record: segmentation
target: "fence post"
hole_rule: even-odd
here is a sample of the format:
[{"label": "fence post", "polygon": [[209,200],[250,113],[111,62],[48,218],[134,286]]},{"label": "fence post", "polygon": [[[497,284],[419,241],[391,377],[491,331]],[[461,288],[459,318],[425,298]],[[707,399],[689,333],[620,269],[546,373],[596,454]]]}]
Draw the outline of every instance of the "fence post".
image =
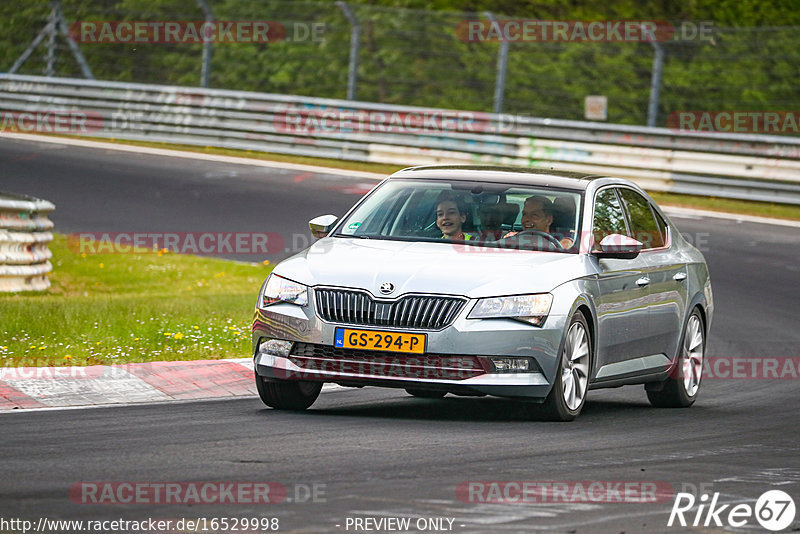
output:
[{"label": "fence post", "polygon": [[[205,38],[203,42],[202,62],[201,71],[201,87],[207,88],[209,85],[210,70],[212,51],[212,40]],[[198,5],[204,12],[206,23],[214,23],[214,18],[213,13],[206,0],[197,0]]]},{"label": "fence post", "polygon": [[664,47],[660,42],[654,41],[649,42],[653,47],[655,52],[654,56],[651,80],[651,84],[648,108],[647,126],[653,127],[656,126],[658,111],[664,54]]},{"label": "fence post", "polygon": [[52,9],[45,26],[26,49],[17,59],[9,70],[9,74],[16,73],[39,45],[45,37],[49,36],[47,58],[47,75],[52,76],[55,72],[54,66],[56,57],[56,35],[59,31],[66,41],[72,53],[79,65],[84,76],[88,79],[95,79],[85,58],[78,47],[69,34],[69,30],[63,16],[60,0],[52,0]]},{"label": "fence post", "polygon": [[88,79],[95,79],[89,65],[76,43],[69,34],[69,29],[63,17],[63,13],[59,8],[59,17],[57,23],[58,28],[70,49],[74,57],[80,66],[83,76]]},{"label": "fence post", "polygon": [[56,50],[57,25],[60,18],[60,0],[51,0],[51,11],[48,22],[48,39],[45,75],[48,76],[54,76],[55,72]]},{"label": "fence post", "polygon": [[[508,40],[501,37],[500,46],[497,59],[497,70],[495,88],[493,102],[493,112],[496,114],[502,113],[504,98],[504,92],[506,77],[509,45]],[[491,22],[496,25],[497,21],[492,12],[487,11],[483,13]],[[502,37],[502,32],[499,32]]]},{"label": "fence post", "polygon": [[356,96],[357,82],[358,59],[360,47],[360,41],[361,27],[359,21],[350,7],[345,1],[340,0],[335,3],[343,12],[345,16],[351,24],[351,33],[349,57],[348,82],[347,91],[347,100],[355,100]]}]

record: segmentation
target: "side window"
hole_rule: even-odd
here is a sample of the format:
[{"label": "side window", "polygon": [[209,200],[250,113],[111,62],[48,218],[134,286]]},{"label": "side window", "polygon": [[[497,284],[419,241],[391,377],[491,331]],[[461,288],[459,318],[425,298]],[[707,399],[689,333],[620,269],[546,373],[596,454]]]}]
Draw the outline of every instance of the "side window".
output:
[{"label": "side window", "polygon": [[656,219],[656,223],[659,229],[661,236],[664,247],[667,243],[668,239],[668,233],[667,224],[665,220],[661,216],[651,205],[651,208]]},{"label": "side window", "polygon": [[631,233],[631,237],[643,243],[645,249],[662,247],[665,243],[661,232],[657,225],[656,221],[648,201],[640,194],[630,189],[620,187],[619,192],[624,201],[629,218]]},{"label": "side window", "polygon": [[627,235],[627,231],[623,212],[618,198],[613,188],[607,188],[598,193],[595,199],[593,228],[594,244],[593,249],[599,250],[599,244],[604,237],[613,234]]}]

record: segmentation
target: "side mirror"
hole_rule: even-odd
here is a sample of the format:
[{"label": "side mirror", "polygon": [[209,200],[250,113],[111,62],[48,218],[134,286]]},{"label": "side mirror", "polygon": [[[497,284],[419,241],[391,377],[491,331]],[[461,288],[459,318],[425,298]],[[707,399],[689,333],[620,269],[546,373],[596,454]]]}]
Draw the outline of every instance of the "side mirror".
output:
[{"label": "side mirror", "polygon": [[318,239],[325,237],[331,231],[338,221],[338,217],[328,214],[330,215],[325,215],[319,216],[309,221],[309,227],[313,236]]},{"label": "side mirror", "polygon": [[644,245],[640,242],[630,237],[619,234],[610,234],[604,238],[600,243],[600,251],[592,251],[593,255],[599,258],[632,259],[636,258],[641,251]]}]

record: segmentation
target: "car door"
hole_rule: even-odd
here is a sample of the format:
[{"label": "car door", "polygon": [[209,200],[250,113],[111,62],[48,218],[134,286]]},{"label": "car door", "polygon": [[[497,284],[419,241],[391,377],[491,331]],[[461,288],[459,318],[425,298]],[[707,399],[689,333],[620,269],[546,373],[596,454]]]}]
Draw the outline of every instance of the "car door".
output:
[{"label": "car door", "polygon": [[667,224],[647,199],[635,190],[623,187],[618,190],[624,204],[632,237],[644,243],[645,247],[640,255],[646,260],[650,294],[649,321],[647,340],[649,354],[663,354],[669,358],[675,356],[681,333],[684,314],[687,304],[687,267],[670,247]]},{"label": "car door", "polygon": [[[647,286],[647,260],[640,255],[633,259],[595,258],[599,273],[597,278],[598,292],[595,301],[598,323],[596,354],[598,365],[597,379],[601,379],[633,371],[621,363],[650,354],[647,340],[649,329],[648,309],[650,292]],[[599,243],[605,236],[613,234],[629,235],[627,223],[619,196],[615,187],[605,187],[596,193],[594,204],[593,223],[594,249],[599,249]]]}]

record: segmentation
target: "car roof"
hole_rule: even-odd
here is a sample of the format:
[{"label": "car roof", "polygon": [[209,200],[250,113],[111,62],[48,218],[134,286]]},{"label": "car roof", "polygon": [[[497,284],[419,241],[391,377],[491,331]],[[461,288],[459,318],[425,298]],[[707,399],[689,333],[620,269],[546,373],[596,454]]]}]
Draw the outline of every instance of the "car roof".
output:
[{"label": "car roof", "polygon": [[568,189],[585,190],[591,182],[601,178],[606,178],[623,184],[627,181],[595,174],[555,170],[506,166],[476,165],[429,165],[408,168],[398,171],[391,175],[389,179],[458,180],[484,182],[507,183],[518,185],[533,185]]}]

